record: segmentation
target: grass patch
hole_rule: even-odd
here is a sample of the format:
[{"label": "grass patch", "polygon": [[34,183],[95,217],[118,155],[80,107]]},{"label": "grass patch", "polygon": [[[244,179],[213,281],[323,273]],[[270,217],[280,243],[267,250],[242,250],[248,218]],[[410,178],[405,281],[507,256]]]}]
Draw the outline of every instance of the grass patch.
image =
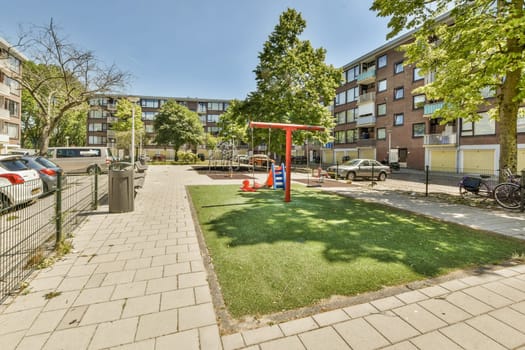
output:
[{"label": "grass patch", "polygon": [[292,203],[283,203],[283,191],[239,192],[239,186],[191,186],[189,190],[218,278],[226,305],[231,315],[236,318],[246,315],[261,315],[308,306],[333,295],[352,295],[379,290],[385,286],[391,286],[434,277],[459,269],[500,262],[525,253],[525,242],[482,232],[412,214],[389,207],[299,187],[292,189]]}]

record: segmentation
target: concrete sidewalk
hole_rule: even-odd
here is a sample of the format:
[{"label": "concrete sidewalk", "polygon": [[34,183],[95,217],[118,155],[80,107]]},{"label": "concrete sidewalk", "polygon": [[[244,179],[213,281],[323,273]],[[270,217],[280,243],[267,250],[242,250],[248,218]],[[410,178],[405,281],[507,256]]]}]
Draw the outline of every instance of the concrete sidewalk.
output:
[{"label": "concrete sidewalk", "polygon": [[[75,251],[49,268],[35,272],[29,282],[28,292],[8,300],[0,306],[0,349],[226,349],[377,349],[516,349],[525,345],[525,266],[521,265],[455,280],[291,321],[220,337],[210,290],[185,189],[188,184],[231,183],[240,184],[240,180],[210,180],[207,176],[197,174],[187,167],[151,166],[146,181],[135,202],[135,212],[110,215],[104,206],[74,232]],[[369,190],[352,186],[330,189],[367,200],[378,201],[452,221],[523,238],[525,234],[525,216],[521,213],[496,212],[426,201],[385,191]]]}]

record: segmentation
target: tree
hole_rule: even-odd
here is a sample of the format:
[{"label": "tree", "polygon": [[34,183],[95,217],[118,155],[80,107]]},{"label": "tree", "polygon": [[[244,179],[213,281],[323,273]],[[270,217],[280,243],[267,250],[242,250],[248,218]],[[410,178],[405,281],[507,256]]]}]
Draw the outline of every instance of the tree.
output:
[{"label": "tree", "polygon": [[[375,0],[371,9],[378,11],[379,16],[391,16],[389,27],[391,31],[386,38],[391,38],[404,29],[420,28],[414,34],[415,41],[403,47],[409,63],[413,63],[420,67],[423,74],[435,72],[435,81],[417,90],[425,93],[429,100],[443,100],[445,105],[432,116],[443,118],[443,123],[461,118],[467,121],[475,121],[480,118],[477,112],[482,108],[489,109],[491,117],[495,119],[499,127],[500,158],[499,163],[500,170],[507,166],[516,171],[517,164],[517,122],[519,107],[525,97],[525,40],[523,35],[525,28],[525,19],[524,0],[471,0],[449,1],[440,0],[414,1]],[[482,94],[488,89],[495,93],[495,102],[487,101]],[[448,16],[442,15],[454,5]]]},{"label": "tree", "polygon": [[[342,77],[342,71],[330,65],[325,64],[326,50],[322,48],[314,49],[308,40],[300,40],[299,37],[306,27],[306,23],[299,12],[294,9],[288,9],[280,15],[279,21],[258,55],[260,62],[254,71],[256,76],[257,90],[249,94],[246,100],[241,104],[232,108],[237,108],[234,114],[234,118],[238,124],[246,127],[248,121],[291,123],[323,126],[328,129],[323,133],[316,133],[314,137],[324,142],[328,141],[333,125],[333,117],[327,107],[334,100],[336,88],[340,85]],[[277,131],[278,135],[272,136],[271,150],[284,154],[285,136]],[[266,141],[269,133],[262,130],[254,130],[254,140],[256,144]],[[303,132],[296,132],[293,139],[301,144],[308,135]]]},{"label": "tree", "polygon": [[142,111],[141,106],[135,104],[133,113],[133,107],[134,103],[127,99],[122,98],[118,100],[116,111],[114,114],[118,121],[112,124],[112,128],[116,133],[117,143],[117,147],[128,150],[128,154],[130,154],[130,149],[132,134],[132,123],[133,119],[131,115],[135,114],[135,140],[140,140],[145,135],[144,124],[142,120]]},{"label": "tree", "polygon": [[196,145],[202,142],[203,134],[203,126],[199,118],[198,114],[179,104],[175,101],[169,99],[161,108],[154,121],[154,129],[156,133],[155,142],[161,145],[171,145],[175,152],[175,160],[179,160],[177,155],[179,148],[185,144]]},{"label": "tree", "polygon": [[24,62],[22,76],[14,77],[34,100],[36,107],[35,120],[40,127],[39,144],[41,154],[45,154],[49,145],[51,137],[55,129],[63,119],[67,118],[69,112],[85,103],[96,94],[107,93],[114,89],[122,87],[127,80],[128,74],[117,69],[115,65],[104,67],[97,60],[92,52],[79,49],[59,35],[57,28],[51,19],[49,26],[43,27],[35,27],[30,31],[22,35],[18,45],[32,60]]}]

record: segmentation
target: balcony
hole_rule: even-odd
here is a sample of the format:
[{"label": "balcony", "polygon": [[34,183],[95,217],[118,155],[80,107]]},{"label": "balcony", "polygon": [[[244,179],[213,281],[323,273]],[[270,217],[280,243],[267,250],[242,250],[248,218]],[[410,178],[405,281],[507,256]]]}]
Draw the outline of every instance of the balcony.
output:
[{"label": "balcony", "polygon": [[374,103],[375,101],[375,92],[371,92],[362,94],[358,97],[358,101],[357,102],[359,106],[359,104]]},{"label": "balcony", "polygon": [[376,145],[376,139],[358,139],[357,142],[357,147],[375,147]]},{"label": "balcony", "polygon": [[9,142],[9,135],[7,134],[0,134],[0,142],[6,143]]},{"label": "balcony", "polygon": [[442,134],[428,134],[424,135],[424,146],[455,146],[456,144],[457,135],[456,133],[444,134],[440,133]]},{"label": "balcony", "polygon": [[367,84],[371,83],[375,81],[376,75],[375,67],[372,67],[358,75],[357,79],[357,83],[360,84]]},{"label": "balcony", "polygon": [[429,117],[436,111],[442,108],[444,104],[445,103],[441,101],[441,102],[430,103],[426,103],[424,106],[424,110],[423,115]]},{"label": "balcony", "polygon": [[111,117],[107,117],[107,123],[110,124],[118,122],[118,118],[117,117],[109,116]]},{"label": "balcony", "polygon": [[107,107],[108,110],[116,110],[117,106],[117,104],[116,103],[110,104],[112,103],[108,103],[106,107]]},{"label": "balcony", "polygon": [[0,119],[3,120],[10,120],[10,111],[0,107]]},{"label": "balcony", "polygon": [[11,90],[10,86],[7,85],[3,83],[0,83],[0,95],[9,95],[11,94]]},{"label": "balcony", "polygon": [[367,115],[369,116],[358,117],[356,121],[356,125],[359,127],[370,126],[374,126],[376,123],[376,117],[373,115]]}]

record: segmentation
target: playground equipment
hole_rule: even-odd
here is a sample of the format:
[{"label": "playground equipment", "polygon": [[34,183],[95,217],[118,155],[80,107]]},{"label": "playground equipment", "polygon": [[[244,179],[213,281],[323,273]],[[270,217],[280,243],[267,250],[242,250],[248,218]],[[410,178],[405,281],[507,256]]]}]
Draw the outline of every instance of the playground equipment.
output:
[{"label": "playground equipment", "polygon": [[[292,132],[296,130],[319,131],[324,131],[325,127],[304,125],[278,123],[256,122],[251,121],[249,125],[252,129],[255,128],[270,128],[281,129],[286,131],[286,140],[285,163],[285,169],[291,169],[291,159],[292,137]],[[285,197],[284,202],[291,202],[291,172],[287,171],[285,174],[285,180],[284,185],[285,193]],[[252,143],[253,141],[253,132],[252,134]]]}]

